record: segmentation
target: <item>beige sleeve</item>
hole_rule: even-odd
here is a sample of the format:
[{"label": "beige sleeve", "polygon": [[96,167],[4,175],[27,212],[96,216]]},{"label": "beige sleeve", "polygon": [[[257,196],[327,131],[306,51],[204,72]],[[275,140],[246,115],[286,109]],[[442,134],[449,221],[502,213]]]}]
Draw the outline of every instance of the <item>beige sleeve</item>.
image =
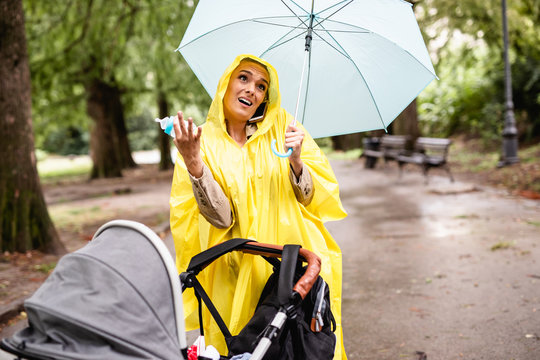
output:
[{"label": "beige sleeve", "polygon": [[289,176],[297,201],[305,206],[309,205],[313,198],[314,192],[314,188],[312,178],[308,168],[305,164],[303,164],[302,171],[298,179],[291,167],[289,170]]},{"label": "beige sleeve", "polygon": [[229,227],[232,223],[232,216],[230,204],[228,199],[219,185],[214,178],[209,168],[203,163],[203,174],[200,178],[196,178],[189,174],[195,198],[199,208],[200,212],[208,222],[217,228],[223,229]]}]

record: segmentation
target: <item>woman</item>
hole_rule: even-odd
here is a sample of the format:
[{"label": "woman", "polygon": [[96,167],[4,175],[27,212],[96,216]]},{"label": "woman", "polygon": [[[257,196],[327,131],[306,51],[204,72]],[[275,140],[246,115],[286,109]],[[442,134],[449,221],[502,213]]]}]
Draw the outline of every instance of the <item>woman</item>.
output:
[{"label": "woman", "polygon": [[[176,259],[179,272],[186,270],[191,257],[212,246],[235,237],[254,239],[262,243],[285,244],[298,244],[316,253],[322,260],[321,274],[330,286],[331,306],[337,322],[337,342],[335,359],[346,359],[342,344],[341,313],[341,251],[322,223],[347,216],[340,202],[337,182],[327,159],[301,125],[291,126],[292,116],[281,108],[277,72],[270,64],[252,55],[239,55],[227,69],[221,78],[205,124],[196,128],[191,118],[184,122],[181,111],[175,124],[175,142],[180,154],[177,158],[171,193],[171,227],[177,252]],[[200,280],[233,335],[239,332],[251,318],[263,287],[272,270],[265,260],[254,256],[234,252],[221,257],[198,276]],[[185,292],[184,307],[187,329],[195,329],[198,325],[197,301],[191,292]],[[204,331],[207,343],[216,346],[220,352],[227,352],[223,336],[213,320]],[[293,148],[292,155],[287,159],[276,157],[270,149],[272,139],[276,139],[284,149]],[[267,108],[263,118],[253,124],[251,120],[258,106]],[[204,319],[210,319],[207,310]]]}]

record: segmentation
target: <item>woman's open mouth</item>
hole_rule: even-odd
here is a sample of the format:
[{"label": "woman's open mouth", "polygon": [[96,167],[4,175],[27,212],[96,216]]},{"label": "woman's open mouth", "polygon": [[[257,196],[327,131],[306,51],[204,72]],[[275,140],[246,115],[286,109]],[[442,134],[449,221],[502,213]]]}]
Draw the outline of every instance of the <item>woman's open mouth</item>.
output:
[{"label": "woman's open mouth", "polygon": [[251,106],[252,104],[252,102],[242,97],[241,97],[237,99],[239,100],[238,101],[243,104],[247,106]]}]

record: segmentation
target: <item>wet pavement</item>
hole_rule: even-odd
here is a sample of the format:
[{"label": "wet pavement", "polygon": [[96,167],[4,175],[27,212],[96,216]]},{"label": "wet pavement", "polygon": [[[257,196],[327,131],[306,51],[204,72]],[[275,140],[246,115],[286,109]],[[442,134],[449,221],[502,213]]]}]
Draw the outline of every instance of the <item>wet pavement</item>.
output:
[{"label": "wet pavement", "polygon": [[[442,172],[433,171],[426,186],[420,171],[406,171],[400,180],[395,167],[380,165],[374,170],[364,170],[362,161],[332,161],[342,192],[342,201],[349,215],[345,220],[326,224],[343,251],[343,321],[345,345],[349,359],[426,359],[433,360],[471,359],[540,360],[540,264],[540,202],[511,196],[503,191],[459,181],[452,184]],[[19,324],[0,333],[3,338],[14,330]],[[7,355],[0,355],[0,359],[13,359]],[[171,246],[169,236],[165,241]]]},{"label": "wet pavement", "polygon": [[343,322],[346,349],[350,359],[422,359],[423,353],[429,360],[468,359],[512,359],[529,360],[540,359],[540,263],[540,202],[516,198],[494,189],[461,182],[451,183],[446,177],[430,176],[429,185],[425,185],[422,175],[417,172],[405,173],[400,181],[396,169],[381,167],[374,171],[359,169],[358,163],[333,162],[342,190],[342,201],[350,216],[344,220],[326,225],[343,249]]}]

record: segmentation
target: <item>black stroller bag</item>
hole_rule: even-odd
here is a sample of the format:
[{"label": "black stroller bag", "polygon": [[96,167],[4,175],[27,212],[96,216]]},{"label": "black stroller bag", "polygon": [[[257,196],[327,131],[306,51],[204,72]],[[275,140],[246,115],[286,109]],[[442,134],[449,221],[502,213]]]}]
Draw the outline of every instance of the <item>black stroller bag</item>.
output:
[{"label": "black stroller bag", "polygon": [[[260,298],[253,317],[237,336],[232,336],[217,311],[200,285],[193,276],[218,257],[232,250],[242,250],[257,253],[258,250],[250,247],[265,247],[270,245],[257,243],[244,239],[233,239],[199,254],[192,259],[187,272],[181,275],[183,285],[193,286],[197,297],[204,301],[223,333],[229,352],[228,357],[245,353],[254,353],[252,358],[289,360],[296,359],[312,359],[329,360],[333,359],[336,342],[335,329],[335,321],[330,308],[329,288],[325,281],[317,274],[314,282],[303,299],[293,288],[293,284],[299,284],[307,269],[298,258],[300,245],[285,245],[282,250],[275,250],[273,257],[282,252],[282,262],[270,256],[262,256],[273,265],[274,271],[267,281]],[[276,318],[283,318],[281,327],[276,325]],[[201,333],[203,335],[202,319],[200,319]],[[263,346],[266,339],[266,347],[262,350],[257,350]]]}]

